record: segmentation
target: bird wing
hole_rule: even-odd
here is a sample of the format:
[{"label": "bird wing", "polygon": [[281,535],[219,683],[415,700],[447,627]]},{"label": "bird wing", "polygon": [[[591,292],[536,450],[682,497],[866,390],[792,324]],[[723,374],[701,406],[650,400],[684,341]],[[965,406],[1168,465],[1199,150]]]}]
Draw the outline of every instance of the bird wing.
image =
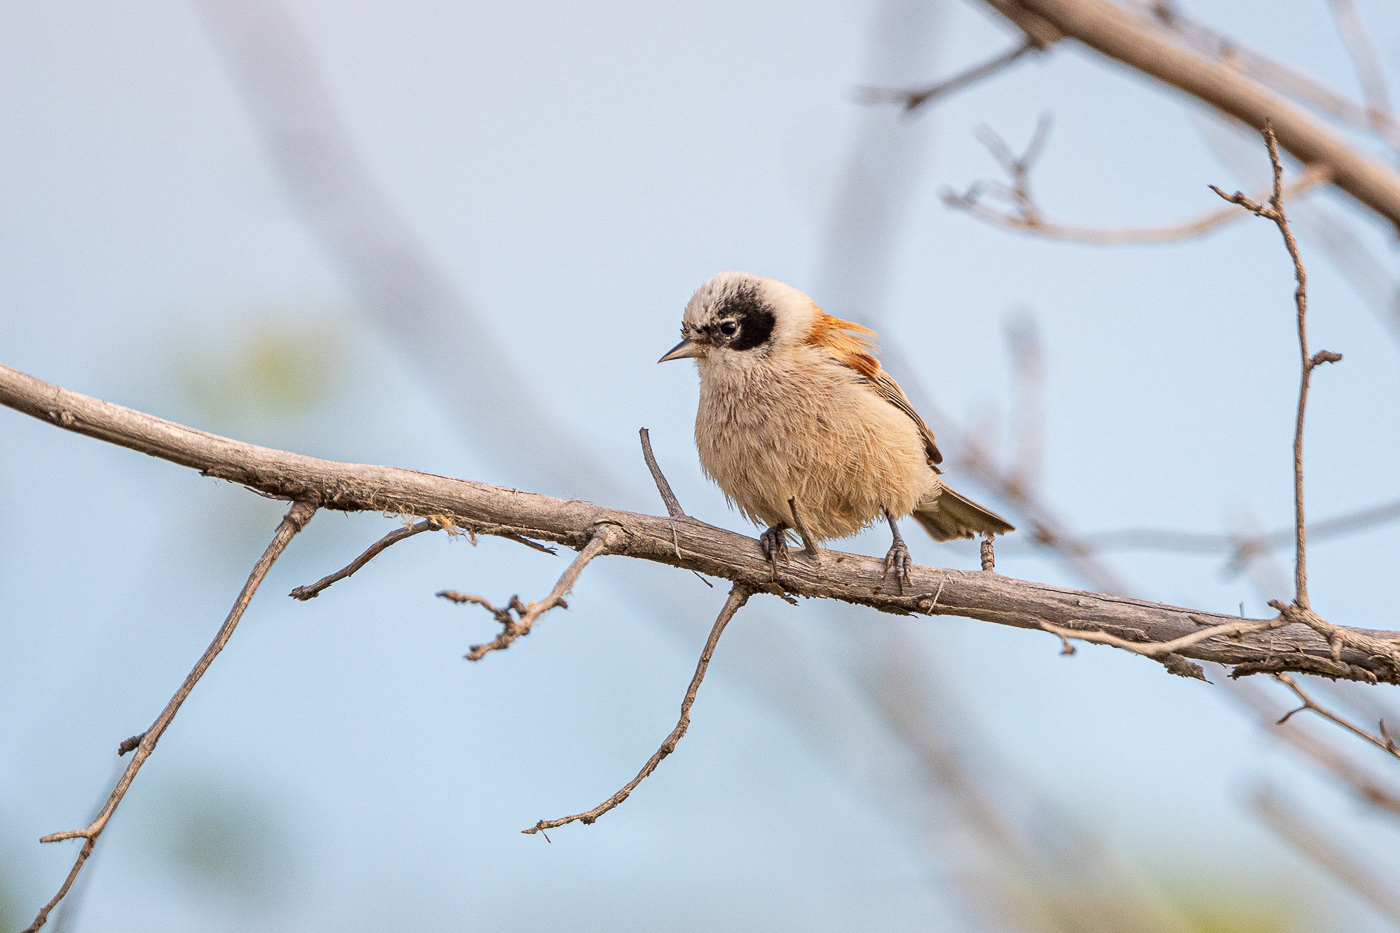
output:
[{"label": "bird wing", "polygon": [[910,418],[918,429],[922,438],[929,464],[935,468],[942,462],[942,456],[936,445],[935,435],[915,410],[900,386],[884,369],[877,368],[872,376],[866,376],[866,380],[883,398]]},{"label": "bird wing", "polygon": [[936,445],[935,435],[915,410],[900,386],[881,366],[874,356],[873,331],[861,326],[832,316],[818,310],[812,333],[807,342],[824,348],[840,363],[852,369],[885,400],[908,416],[913,421],[922,437],[929,465],[936,470],[943,458]]}]

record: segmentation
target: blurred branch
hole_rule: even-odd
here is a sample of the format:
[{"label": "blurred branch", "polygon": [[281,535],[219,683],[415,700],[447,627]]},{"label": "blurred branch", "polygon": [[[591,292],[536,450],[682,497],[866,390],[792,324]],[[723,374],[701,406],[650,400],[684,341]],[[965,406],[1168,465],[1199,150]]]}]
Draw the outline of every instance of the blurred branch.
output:
[{"label": "blurred branch", "polygon": [[1187,49],[1152,20],[1102,0],[987,0],[988,4],[1019,25],[1031,16],[1102,54],[1176,88],[1259,130],[1271,122],[1280,146],[1305,165],[1327,169],[1332,183],[1400,229],[1400,173],[1355,147],[1304,112],[1234,68]]},{"label": "blurred branch", "polygon": [[1393,922],[1400,923],[1400,894],[1384,880],[1374,875],[1366,865],[1333,839],[1331,830],[1320,825],[1296,805],[1290,802],[1280,792],[1262,787],[1251,796],[1251,803],[1256,813],[1272,828],[1301,852],[1380,911]]},{"label": "blurred branch", "polygon": [[[293,17],[279,0],[198,0],[195,5],[242,92],[259,138],[267,150],[273,170],[314,235],[345,276],[368,317],[412,359],[484,451],[510,451],[508,466],[525,481],[574,493],[581,489],[619,491],[611,474],[590,455],[570,425],[551,411],[532,380],[523,379],[482,315],[467,302],[449,274],[422,243],[368,167]],[[569,470],[551,470],[561,450],[568,450]],[[471,358],[471,378],[460,377],[464,357]]]},{"label": "blurred branch", "polygon": [[1384,72],[1354,0],[1329,0],[1329,6],[1339,34],[1356,70],[1366,104],[1366,112],[1372,127],[1383,135],[1394,126]]},{"label": "blurred branch", "polygon": [[533,827],[523,830],[523,834],[532,834],[561,826],[576,821],[588,824],[595,822],[599,817],[622,803],[639,784],[655,770],[663,759],[671,754],[688,729],[691,708],[723,631],[740,608],[746,603],[754,590],[736,581],[713,625],[700,657],[694,674],[682,703],[677,725],[632,781],[597,807],[585,812],[551,820],[541,820]]},{"label": "blurred branch", "polygon": [[1164,0],[1135,0],[1128,5],[1136,8],[1142,17],[1160,29],[1172,41],[1180,43],[1196,53],[1242,74],[1279,93],[1296,100],[1354,129],[1377,132],[1392,148],[1400,148],[1400,126],[1387,118],[1378,124],[1368,110],[1303,72],[1250,48],[1242,43],[1186,16],[1175,5]]},{"label": "blurred branch", "polygon": [[1029,53],[1042,48],[1034,41],[1028,38],[1016,46],[982,63],[972,67],[952,77],[920,89],[907,89],[872,87],[862,88],[859,92],[861,101],[868,104],[896,103],[900,105],[906,113],[911,113],[924,105],[970,85],[1005,69]]},{"label": "blurred branch", "polygon": [[[961,194],[946,190],[941,197],[945,205],[1000,228],[1066,241],[1103,245],[1158,243],[1175,241],[1200,236],[1250,213],[1234,207],[1217,210],[1178,224],[1146,227],[1094,228],[1070,226],[1046,220],[1031,190],[1031,172],[1044,147],[1050,124],[1048,117],[1042,117],[1025,152],[1017,157],[999,136],[985,126],[978,128],[978,135],[1010,178],[1010,184],[977,181]],[[1324,167],[1312,165],[1283,189],[1291,198],[1329,180],[1329,171]],[[986,197],[1008,205],[1007,211],[988,205]],[[1258,196],[1266,199],[1268,191]]]},{"label": "blurred branch", "polygon": [[[652,516],[393,467],[339,463],[237,442],[76,393],[0,365],[0,403],[66,429],[177,463],[275,497],[309,502],[337,510],[444,516],[457,526],[480,533],[517,535],[557,542],[580,550],[594,540],[600,525],[616,525],[622,533],[604,551],[721,576],[759,592],[832,599],[901,614],[957,615],[1015,627],[1038,629],[1044,624],[1084,626],[1135,642],[1168,642],[1210,626],[1239,622],[1235,617],[1019,580],[991,573],[915,566],[909,587],[888,593],[879,559],[826,550],[820,562],[798,555],[777,575],[754,539],[693,520]],[[1236,674],[1291,671],[1320,672],[1345,679],[1400,682],[1400,637],[1397,633],[1330,626],[1345,642],[1341,649],[1312,630],[1316,623],[1300,620],[1275,631],[1206,640],[1181,650],[1182,656],[1234,665]]]},{"label": "blurred branch", "polygon": [[[1208,553],[1226,552],[1230,554],[1232,570],[1242,568],[1259,553],[1294,543],[1296,530],[1291,527],[1257,535],[1193,532],[1141,528],[1086,534],[1099,550],[1135,549]],[[1346,535],[1391,523],[1400,518],[1400,501],[1392,501],[1309,524],[1308,535],[1312,542]]]},{"label": "blurred branch", "polygon": [[161,713],[136,744],[134,757],[127,765],[106,803],[96,817],[85,828],[51,834],[42,838],[41,844],[80,838],[84,843],[74,864],[57,894],[44,906],[24,933],[36,933],[46,922],[51,911],[67,894],[136,776],[185,700],[230,639],[249,603],[273,564],[293,538],[309,521],[316,510],[316,504],[297,498],[279,525],[264,553],[256,563],[228,615],[209,646]]}]

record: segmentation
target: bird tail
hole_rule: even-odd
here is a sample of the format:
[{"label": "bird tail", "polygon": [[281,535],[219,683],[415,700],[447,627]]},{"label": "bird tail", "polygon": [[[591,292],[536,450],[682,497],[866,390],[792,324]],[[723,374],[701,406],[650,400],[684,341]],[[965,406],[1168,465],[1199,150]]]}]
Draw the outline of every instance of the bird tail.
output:
[{"label": "bird tail", "polygon": [[999,516],[976,504],[946,486],[942,486],[938,492],[921,500],[912,513],[913,517],[935,541],[946,541],[958,538],[969,538],[978,535],[1005,534],[1015,530],[1012,525]]}]

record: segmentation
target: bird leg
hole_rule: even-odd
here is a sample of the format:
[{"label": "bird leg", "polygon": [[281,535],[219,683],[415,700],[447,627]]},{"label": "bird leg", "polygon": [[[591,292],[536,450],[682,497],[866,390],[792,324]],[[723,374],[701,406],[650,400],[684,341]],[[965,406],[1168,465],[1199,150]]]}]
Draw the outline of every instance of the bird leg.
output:
[{"label": "bird leg", "polygon": [[817,559],[819,554],[818,548],[813,538],[809,532],[800,514],[794,496],[788,500],[794,523],[804,545],[804,550],[809,558]]},{"label": "bird leg", "polygon": [[882,509],[886,518],[893,536],[893,542],[885,558],[883,578],[887,578],[893,570],[901,593],[905,584],[910,582],[912,559],[910,553],[901,536],[895,519],[888,509]]},{"label": "bird leg", "polygon": [[790,555],[786,537],[788,526],[783,523],[778,523],[771,526],[760,535],[759,541],[764,554],[772,566],[773,578],[777,579],[778,562],[780,557],[784,565],[790,564]]}]

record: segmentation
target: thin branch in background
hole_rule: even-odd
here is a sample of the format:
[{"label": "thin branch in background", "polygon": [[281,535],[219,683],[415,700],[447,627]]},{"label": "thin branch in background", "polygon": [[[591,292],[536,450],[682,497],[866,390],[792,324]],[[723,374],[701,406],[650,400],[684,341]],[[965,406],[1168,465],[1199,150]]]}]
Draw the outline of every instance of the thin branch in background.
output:
[{"label": "thin branch in background", "polygon": [[502,632],[491,642],[472,646],[465,658],[472,661],[481,660],[488,652],[506,649],[517,639],[529,633],[534,623],[546,612],[557,607],[567,608],[564,596],[571,590],[585,566],[596,557],[606,553],[617,544],[622,532],[615,525],[603,523],[596,526],[594,534],[561,576],[548,596],[543,600],[524,605],[514,596],[505,609],[499,609],[481,597],[454,591],[441,591],[436,595],[457,603],[469,603],[482,606],[492,613],[502,626]]},{"label": "thin branch in background", "polygon": [[1279,720],[1279,724],[1286,723],[1295,713],[1307,710],[1313,711],[1400,760],[1400,750],[1390,736],[1382,719],[1379,723],[1380,736],[1370,733],[1317,703],[1299,687],[1293,677],[1285,673],[1273,675],[1294,693],[1304,705],[1287,713]]},{"label": "thin branch in background", "polygon": [[859,99],[866,104],[899,104],[907,115],[929,103],[937,100],[1007,68],[1031,52],[1040,50],[1043,46],[1028,37],[1025,41],[990,59],[944,80],[919,89],[908,89],[869,87],[859,89]]},{"label": "thin branch in background", "polygon": [[432,520],[426,519],[414,524],[400,528],[386,535],[372,545],[347,566],[323,578],[312,584],[298,587],[291,591],[289,596],[302,602],[314,598],[331,585],[354,574],[380,553],[396,543],[425,531],[434,530],[442,526]]},{"label": "thin branch in background", "polygon": [[84,843],[74,864],[57,894],[44,906],[24,933],[36,933],[46,922],[51,911],[67,895],[84,864],[91,855],[99,838],[126,794],[132,782],[187,697],[232,636],[245,610],[273,564],[294,537],[309,522],[317,507],[309,502],[299,501],[294,503],[279,525],[264,553],[256,563],[224,622],[209,646],[161,713],[140,739],[133,756],[97,817],[82,829],[51,834],[42,838],[41,844],[82,837]]},{"label": "thin branch in background", "polygon": [[[1257,553],[1295,543],[1295,530],[1291,527],[1257,535],[1193,532],[1140,528],[1086,534],[1099,549],[1107,551],[1136,549],[1204,553],[1229,552],[1232,565],[1244,566]],[[1324,520],[1310,522],[1307,536],[1311,542],[1339,537],[1385,525],[1400,519],[1400,500],[1369,507]]]},{"label": "thin branch in background", "polygon": [[1389,881],[1377,877],[1366,864],[1351,854],[1344,846],[1333,840],[1331,827],[1325,828],[1298,806],[1289,802],[1280,792],[1262,786],[1251,797],[1251,804],[1256,814],[1276,832],[1331,875],[1379,910],[1393,922],[1400,924],[1400,893],[1394,890]]},{"label": "thin branch in background", "polygon": [[[1177,224],[1147,227],[1091,228],[1072,226],[1047,221],[1031,190],[1031,172],[1048,136],[1049,119],[1043,115],[1026,153],[1016,157],[1003,140],[987,127],[979,128],[978,135],[1008,175],[1011,184],[978,181],[961,194],[946,189],[942,196],[943,204],[1000,228],[1033,234],[1051,239],[1103,245],[1159,243],[1177,241],[1203,235],[1227,223],[1245,216],[1250,211],[1230,208],[1209,212],[1197,218]],[[1330,180],[1331,171],[1321,166],[1311,166],[1289,183],[1283,191],[1291,198]],[[990,206],[988,198],[1006,205],[1006,209]]]},{"label": "thin branch in background", "polygon": [[719,639],[727,625],[741,607],[746,603],[752,592],[747,586],[735,583],[713,625],[682,703],[679,719],[674,729],[633,780],[597,807],[585,812],[551,820],[541,820],[534,826],[522,831],[525,835],[542,832],[576,821],[588,824],[595,822],[599,817],[622,803],[639,784],[654,771],[662,760],[673,752],[689,727],[690,711],[699,688],[705,676]]},{"label": "thin branch in background", "polygon": [[1367,114],[1372,126],[1379,133],[1384,133],[1386,128],[1394,125],[1386,79],[1381,63],[1354,0],[1329,0],[1329,6],[1339,34],[1355,68],[1361,85]]}]

